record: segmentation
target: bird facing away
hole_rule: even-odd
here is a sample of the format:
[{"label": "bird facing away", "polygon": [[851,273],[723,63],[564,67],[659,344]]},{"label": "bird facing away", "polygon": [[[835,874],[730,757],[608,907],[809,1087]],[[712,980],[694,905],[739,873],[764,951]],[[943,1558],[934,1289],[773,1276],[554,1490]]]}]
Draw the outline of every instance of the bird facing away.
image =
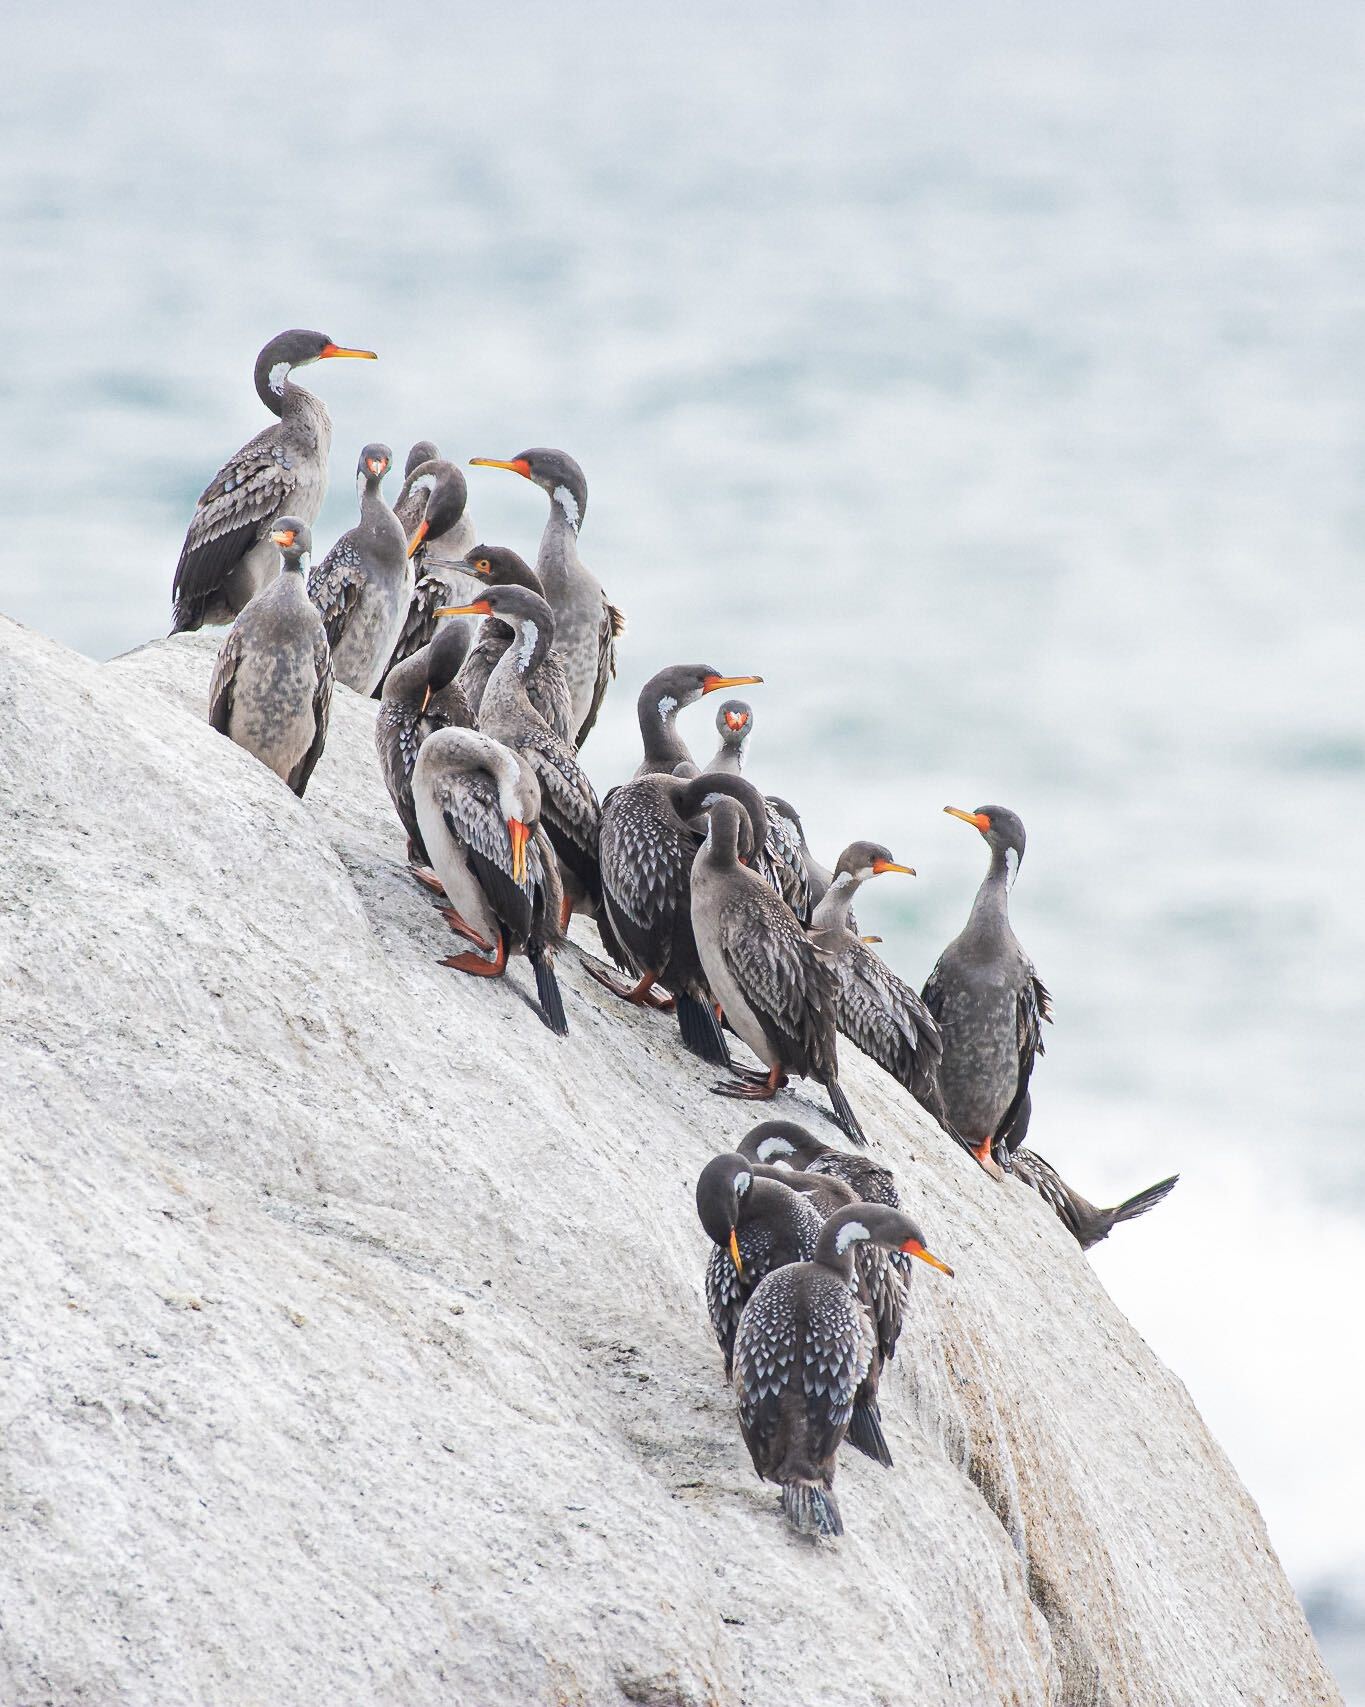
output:
[{"label": "bird facing away", "polygon": [[751,1160],[769,1165],[784,1160],[793,1168],[808,1173],[828,1173],[850,1186],[860,1200],[895,1208],[902,1207],[891,1170],[867,1155],[841,1151],[824,1143],[801,1124],[791,1120],[775,1119],[762,1122],[751,1129],[737,1147],[738,1152]]},{"label": "bird facing away", "polygon": [[1144,1214],[1164,1200],[1178,1181],[1179,1175],[1166,1178],[1112,1207],[1102,1208],[1091,1203],[1065,1182],[1055,1168],[1035,1152],[1021,1146],[1011,1158],[1011,1170],[1018,1180],[1038,1193],[1084,1250],[1088,1250],[1108,1236],[1114,1226]]},{"label": "bird facing away", "polygon": [[529,449],[506,461],[473,457],[470,465],[507,469],[540,486],[549,498],[549,514],[539,547],[536,570],[556,620],[556,630],[572,697],[575,748],[581,747],[594,725],[608,685],[616,670],[616,641],[625,629],[622,613],[608,602],[601,585],[583,564],[578,552],[578,537],[587,509],[587,484],[580,465],[564,451],[541,447]]},{"label": "bird facing away", "polygon": [[716,718],[716,726],[720,739],[719,746],[706,768],[711,773],[741,774],[744,765],[746,743],[752,730],[752,709],[745,700],[729,699],[719,706]]},{"label": "bird facing away", "polygon": [[734,1343],[734,1378],[742,1434],[759,1477],[780,1484],[785,1520],[800,1534],[831,1537],[844,1532],[833,1490],[838,1448],[847,1434],[860,1388],[875,1353],[876,1337],[867,1312],[854,1294],[854,1248],[865,1241],[915,1257],[951,1276],[953,1270],[927,1250],[917,1224],[898,1210],[861,1202],[840,1210],[822,1225],[813,1258],[776,1268],[760,1282],[745,1305]]},{"label": "bird facing away", "polygon": [[1025,830],[1018,816],[1004,807],[986,805],[971,813],[951,806],[944,811],[976,827],[991,850],[988,871],[978,891],[965,928],[944,951],[923,988],[924,1003],[939,1026],[943,1044],[940,1079],[948,1125],[982,1165],[995,1178],[1002,1177],[996,1150],[1012,1153],[1024,1139],[1030,1077],[1036,1056],[1043,1053],[1041,1025],[1051,1018],[1050,998],[1010,927],[1007,893],[1025,852]]},{"label": "bird facing away", "polygon": [[[681,1038],[688,1049],[714,1064],[734,1069],[697,953],[691,914],[691,871],[705,831],[696,822],[710,800],[724,793],[737,800],[748,816],[749,848],[761,846],[767,824],[761,795],[745,779],[727,777],[680,777],[650,773],[610,791],[602,809],[598,846],[603,902],[598,921],[603,943],[617,964],[633,972],[638,982],[630,989],[620,986],[603,970],[588,965],[590,974],[615,994],[638,1005],[675,1009]],[[654,986],[661,982],[672,996],[665,999]]]},{"label": "bird facing away", "polygon": [[216,661],[210,689],[209,723],[237,744],[251,752],[302,797],[325,744],[333,683],[332,662],[321,620],[307,596],[303,574],[312,539],[308,526],[299,518],[285,516],[267,538],[282,556],[282,572],[249,602],[228,633]]},{"label": "bird facing away", "polygon": [[525,758],[540,785],[543,822],[561,866],[565,907],[560,929],[566,928],[570,909],[595,911],[601,899],[598,841],[600,809],[594,789],[572,750],[532,705],[526,683],[556,642],[556,622],[548,602],[520,586],[489,586],[473,604],[442,610],[441,616],[497,615],[513,627],[515,638],[491,674],[479,704],[479,728]]},{"label": "bird facing away", "polygon": [[480,977],[503,977],[509,953],[525,953],[533,967],[542,1017],[549,1028],[562,1035],[568,1027],[553,965],[554,951],[562,939],[559,924],[561,896],[554,855],[540,825],[540,791],[531,767],[517,754],[482,732],[448,727],[430,734],[422,743],[413,772],[412,789],[420,833],[432,865],[451,904],[443,913],[450,927],[473,944],[473,950],[443,959],[443,965]]},{"label": "bird facing away", "polygon": [[[561,655],[557,648],[549,649],[526,679],[526,690],[532,705],[570,748],[574,746],[575,728],[570,690]],[[478,598],[483,586],[518,586],[544,597],[540,579],[517,553],[507,548],[479,544],[472,547],[463,560],[470,588],[468,598]],[[495,616],[483,619],[461,674],[461,685],[472,708],[477,714],[489,677],[514,638],[514,627]]]},{"label": "bird facing away", "polygon": [[357,488],[360,505],[359,523],[339,538],[309,578],[308,593],[321,612],[332,650],[337,680],[368,697],[381,678],[403,625],[412,593],[413,573],[401,527],[382,494],[381,484],[393,461],[388,446],[374,443],[364,446],[357,464]]},{"label": "bird facing away", "polygon": [[644,685],[637,699],[637,714],[644,754],[634,773],[634,779],[653,774],[695,775],[698,769],[687,746],[676,727],[677,714],[706,695],[728,686],[761,684],[762,676],[722,676],[710,666],[672,665],[656,673]]},{"label": "bird facing away", "polygon": [[467,490],[464,474],[455,464],[435,458],[409,469],[393,512],[407,540],[407,556],[412,559],[415,581],[407,612],[375,697],[379,696],[387,671],[431,641],[437,630],[436,610],[472,595],[471,585],[462,571],[461,558],[475,534],[466,508]]},{"label": "bird facing away", "polygon": [[308,527],[315,521],[326,489],[332,423],[322,402],[291,379],[294,370],[317,361],[338,358],[375,359],[373,352],[338,346],[323,333],[294,329],[274,337],[258,354],[253,377],[257,394],[277,420],[254,437],[225,463],[199,498],[184,541],[174,577],[172,634],[231,621],[277,572],[278,552],[269,536],[284,514]]},{"label": "bird facing away", "polygon": [[869,841],[857,841],[842,850],[829,887],[815,911],[810,926],[811,937],[828,953],[837,973],[837,1023],[839,1031],[899,1082],[936,1121],[945,1119],[938,1071],[942,1047],[937,1026],[917,992],[894,973],[851,927],[850,922],[852,900],[863,883],[888,872],[914,876],[913,868],[895,862],[888,848]]},{"label": "bird facing away", "polygon": [[835,1035],[838,998],[835,971],[824,951],[806,934],[790,909],[757,874],[739,863],[740,811],[734,801],[721,796],[708,807],[709,829],[694,862],[691,889],[693,932],[706,981],[734,1030],[770,1069],[758,1083],[733,1082],[713,1087],[720,1095],[770,1099],[792,1074],[814,1078],[825,1086],[839,1124],[856,1143],[866,1139],[839,1085]]},{"label": "bird facing away", "polygon": [[418,824],[412,793],[412,775],[419,749],[427,736],[441,728],[475,728],[475,721],[456,679],[468,646],[468,633],[461,623],[446,623],[432,641],[389,670],[375,722],[375,741],[382,775],[408,839],[408,858],[423,867],[429,864]]},{"label": "bird facing away", "polygon": [[735,1153],[724,1153],[709,1160],[697,1179],[696,1198],[699,1221],[713,1245],[705,1280],[708,1314],[723,1355],[726,1381],[732,1379],[734,1340],[746,1302],[763,1277],[778,1266],[812,1258],[821,1229],[821,1217],[801,1195],[778,1180],[756,1176],[750,1162]]}]

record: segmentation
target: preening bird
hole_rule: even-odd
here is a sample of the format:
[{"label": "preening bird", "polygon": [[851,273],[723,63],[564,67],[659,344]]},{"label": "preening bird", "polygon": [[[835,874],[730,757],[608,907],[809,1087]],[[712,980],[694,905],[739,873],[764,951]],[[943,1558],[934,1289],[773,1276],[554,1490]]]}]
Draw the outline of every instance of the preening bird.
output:
[{"label": "preening bird", "polygon": [[408,859],[423,866],[428,865],[412,794],[412,776],[420,746],[429,735],[441,728],[474,728],[476,723],[456,678],[467,651],[469,636],[464,624],[446,622],[432,641],[389,670],[375,721],[376,748],[384,781],[408,839]]},{"label": "preening bird", "polygon": [[333,686],[332,662],[321,620],[307,596],[304,577],[312,536],[300,518],[285,516],[267,538],[282,560],[281,573],[250,600],[230,630],[218,655],[211,681],[209,719],[212,726],[252,753],[301,797],[324,748]]},{"label": "preening bird", "polygon": [[332,650],[337,679],[366,697],[381,680],[404,622],[414,581],[401,527],[382,494],[382,481],[392,465],[392,453],[386,445],[374,443],[364,446],[357,464],[357,488],[361,511],[357,525],[343,534],[313,571],[308,584],[309,595],[321,613]]},{"label": "preening bird", "polygon": [[[530,704],[553,729],[567,747],[574,748],[576,728],[570,691],[562,657],[556,647],[548,648],[533,670],[524,679]],[[476,544],[466,555],[461,566],[467,573],[470,600],[479,597],[484,586],[519,586],[543,598],[543,589],[538,576],[517,553],[507,548]],[[510,623],[491,615],[481,622],[461,674],[461,684],[471,707],[477,715],[487,683],[502,656],[512,644],[515,631]]]},{"label": "preening bird", "polygon": [[221,468],[199,498],[184,541],[174,577],[172,634],[231,621],[278,571],[278,551],[269,536],[284,515],[309,527],[316,518],[326,489],[332,423],[322,402],[291,379],[296,368],[322,360],[341,358],[375,359],[374,352],[338,346],[323,333],[294,329],[274,337],[258,354],[253,377],[257,394],[277,420],[254,437]]},{"label": "preening bird", "polygon": [[1041,1024],[1051,1018],[1050,997],[1010,927],[1007,892],[1025,853],[1025,830],[1016,813],[989,804],[971,812],[948,806],[944,811],[976,827],[990,849],[989,866],[963,930],[944,951],[923,988],[924,1003],[938,1025],[944,1043],[939,1075],[948,1124],[987,1171],[1001,1178],[997,1150],[1015,1151],[1026,1133],[1029,1083],[1036,1057],[1043,1052]]},{"label": "preening bird", "polygon": [[759,1477],[780,1484],[786,1522],[801,1534],[832,1537],[844,1531],[833,1490],[838,1449],[848,1431],[858,1394],[876,1350],[876,1336],[871,1320],[854,1293],[854,1246],[866,1241],[916,1257],[951,1276],[951,1268],[927,1250],[917,1224],[900,1211],[861,1202],[839,1211],[823,1224],[812,1259],[779,1266],[764,1277],[746,1302],[735,1338],[734,1373],[741,1431]]},{"label": "preening bird", "polygon": [[600,584],[584,566],[578,552],[578,537],[587,509],[587,485],[581,466],[562,449],[532,448],[507,461],[474,457],[470,466],[502,468],[516,473],[540,487],[549,496],[549,514],[538,552],[536,571],[555,617],[557,638],[572,696],[575,748],[581,747],[593,727],[616,665],[615,644],[625,627],[622,613],[608,602]]},{"label": "preening bird", "polygon": [[408,470],[394,512],[407,541],[407,555],[413,562],[414,583],[407,611],[375,696],[379,695],[389,670],[435,638],[437,627],[436,611],[473,594],[461,560],[475,534],[467,510],[467,488],[463,472],[454,464],[435,457]]}]

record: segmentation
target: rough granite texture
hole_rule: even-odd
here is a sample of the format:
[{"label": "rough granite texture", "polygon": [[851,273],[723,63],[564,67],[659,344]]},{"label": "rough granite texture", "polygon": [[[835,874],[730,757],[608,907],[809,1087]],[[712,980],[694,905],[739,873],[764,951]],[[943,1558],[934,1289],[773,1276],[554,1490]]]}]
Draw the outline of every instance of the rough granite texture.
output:
[{"label": "rough granite texture", "polygon": [[[1119,1314],[1078,1249],[1028,1191],[991,1182],[870,1065],[845,1048],[844,1084],[955,1283],[924,1271],[882,1399],[894,1471],[845,1453],[838,1482],[848,1536],[821,1546],[794,1538],[748,1465],[702,1302],[706,1246],[692,1207],[698,1167],[748,1127],[750,1110],[707,1095],[708,1071],[679,1050],[671,1021],[625,1008],[584,976],[575,947],[560,958],[572,1036],[556,1040],[531,1012],[526,964],[496,986],[439,968],[453,941],[412,879],[372,750],[373,704],[338,686],[328,746],[305,801],[203,722],[217,634],[185,635],[100,666],[0,619],[0,1015],[5,1259],[0,1271],[0,1698],[6,1707],[370,1707],[617,1707],[996,1707],[1028,1703],[1200,1707],[1338,1702],[1255,1508],[1181,1388]],[[838,1142],[817,1091],[780,1099]]]}]

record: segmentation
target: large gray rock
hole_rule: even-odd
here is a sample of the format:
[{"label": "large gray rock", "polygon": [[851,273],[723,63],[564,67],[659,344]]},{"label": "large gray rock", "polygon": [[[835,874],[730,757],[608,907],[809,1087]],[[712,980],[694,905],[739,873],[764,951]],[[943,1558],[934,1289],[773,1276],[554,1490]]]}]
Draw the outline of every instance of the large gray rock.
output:
[{"label": "large gray rock", "polygon": [[[216,634],[182,636],[102,667],[0,621],[0,1002],[4,1260],[0,1267],[0,1698],[8,1707],[385,1704],[996,1707],[1000,1702],[1198,1707],[1338,1701],[1249,1498],[1183,1391],[1118,1313],[1077,1248],[1025,1190],[993,1184],[872,1068],[848,1051],[845,1087],[955,1281],[916,1275],[911,1322],[882,1392],[894,1471],[846,1453],[839,1483],[848,1536],[822,1548],[792,1538],[745,1456],[701,1299],[706,1247],[691,1200],[699,1165],[747,1128],[747,1110],[707,1095],[708,1072],[679,1051],[671,1022],[623,1007],[561,957],[572,1036],[556,1040],[531,1012],[524,962],[501,984],[474,983],[435,964],[454,942],[410,877],[372,750],[373,705],[338,687],[328,747],[305,802],[203,721]],[[820,1095],[802,1091],[782,1102],[826,1131]]]}]

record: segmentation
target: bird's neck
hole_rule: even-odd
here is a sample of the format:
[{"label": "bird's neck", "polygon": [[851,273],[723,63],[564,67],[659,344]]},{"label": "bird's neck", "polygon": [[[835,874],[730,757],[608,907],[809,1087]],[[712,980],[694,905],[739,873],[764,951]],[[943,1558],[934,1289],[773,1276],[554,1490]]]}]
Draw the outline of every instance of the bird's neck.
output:
[{"label": "bird's neck", "polygon": [[547,597],[553,604],[555,596],[582,567],[577,548],[577,539],[582,517],[572,496],[565,487],[558,487],[551,492],[549,514],[540,544],[536,567]]},{"label": "bird's neck", "polygon": [[1004,851],[993,850],[989,870],[976,895],[966,929],[968,935],[982,939],[1002,937],[1010,933],[1008,910],[1008,870]]},{"label": "bird's neck", "polygon": [[728,825],[718,826],[714,813],[708,819],[708,827],[701,851],[701,855],[707,867],[713,871],[722,872],[739,869],[738,840],[738,820],[733,820]]},{"label": "bird's neck", "polygon": [[722,739],[718,748],[708,767],[709,771],[716,774],[735,775],[742,775],[744,745]]},{"label": "bird's neck", "polygon": [[670,773],[678,763],[691,762],[690,750],[676,730],[676,716],[679,709],[678,701],[671,695],[657,694],[648,688],[640,694],[637,709],[645,762],[661,773]]},{"label": "bird's neck", "polygon": [[844,1230],[826,1222],[817,1239],[813,1257],[814,1261],[839,1276],[844,1283],[851,1287],[854,1281],[854,1253],[858,1241],[849,1239],[841,1252],[838,1248],[838,1239]]},{"label": "bird's neck", "polygon": [[834,878],[813,913],[810,927],[812,931],[839,928],[847,928],[853,900],[860,886],[860,880],[849,872],[842,872]]}]

